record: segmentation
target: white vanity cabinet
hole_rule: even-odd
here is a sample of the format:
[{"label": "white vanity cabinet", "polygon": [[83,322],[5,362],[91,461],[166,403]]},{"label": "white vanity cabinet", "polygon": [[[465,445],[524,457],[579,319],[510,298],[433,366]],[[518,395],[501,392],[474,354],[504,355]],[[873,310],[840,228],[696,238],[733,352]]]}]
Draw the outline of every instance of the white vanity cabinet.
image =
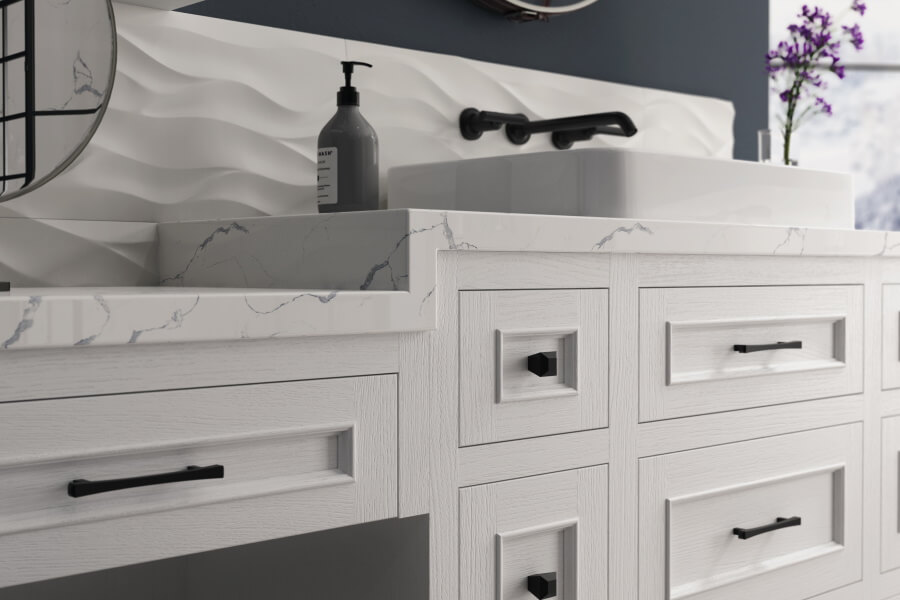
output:
[{"label": "white vanity cabinet", "polygon": [[862,536],[862,427],[859,423],[640,459],[640,520],[641,600],[694,598],[775,599],[807,598],[855,582],[861,578]]},{"label": "white vanity cabinet", "polygon": [[374,376],[248,385],[0,404],[0,580],[8,585],[366,522],[397,516],[397,375]]},{"label": "white vanity cabinet", "polygon": [[608,343],[608,295],[606,290],[486,290],[460,292],[460,446],[466,446],[607,427]]},{"label": "white vanity cabinet", "polygon": [[640,414],[642,422],[863,392],[863,285],[845,286],[791,286],[669,288],[641,289],[641,367]]},{"label": "white vanity cabinet", "polygon": [[885,284],[882,289],[882,321],[883,325],[882,338],[882,388],[888,390],[900,388],[900,284]]},{"label": "white vanity cabinet", "polygon": [[608,579],[608,544],[607,467],[597,466],[477,486],[462,488],[459,495],[460,545],[460,597],[475,600],[525,600],[541,595],[544,590],[563,600],[582,598],[606,600]]},{"label": "white vanity cabinet", "polygon": [[883,419],[881,432],[882,438],[881,471],[882,480],[881,495],[881,512],[882,528],[880,556],[881,571],[886,572],[900,569],[900,416],[894,416]]},{"label": "white vanity cabinet", "polygon": [[[179,366],[196,351],[190,343],[167,350],[67,350],[35,355],[34,366],[14,352],[7,364],[13,402],[0,405],[0,580],[2,586],[377,520],[428,515],[429,597],[433,600],[529,600],[538,596],[568,600],[885,600],[900,593],[900,396],[891,381],[900,333],[900,282],[885,258],[472,251],[438,251],[435,261],[435,330],[235,343],[209,351],[194,372]],[[66,487],[71,480],[103,481],[223,465],[225,478],[175,482],[70,498]],[[56,376],[32,389],[34,374],[60,362],[64,352],[77,359],[65,369],[85,393],[63,394]],[[103,365],[108,381],[84,374]],[[155,383],[160,373],[172,373],[163,390]],[[152,357],[143,367],[127,351]]]}]

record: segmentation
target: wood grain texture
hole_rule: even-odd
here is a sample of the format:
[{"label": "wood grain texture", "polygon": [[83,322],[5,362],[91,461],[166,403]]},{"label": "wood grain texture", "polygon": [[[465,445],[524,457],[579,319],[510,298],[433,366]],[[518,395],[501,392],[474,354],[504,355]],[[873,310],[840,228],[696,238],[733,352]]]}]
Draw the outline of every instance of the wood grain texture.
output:
[{"label": "wood grain texture", "polygon": [[[863,286],[788,286],[645,289],[641,291],[641,370],[640,411],[642,422],[804,400],[861,393],[863,389]],[[760,344],[800,340],[804,347],[799,350],[777,350],[748,354],[733,351],[734,344]]]},{"label": "wood grain texture", "polygon": [[610,555],[610,597],[616,600],[638,600],[638,587],[635,582],[640,581],[638,545],[639,518],[637,500],[639,496],[637,443],[639,372],[639,337],[636,333],[639,326],[639,291],[636,283],[640,267],[639,257],[632,255],[613,255],[611,264],[612,278],[610,286],[610,490],[609,500],[610,513],[616,517],[610,521],[610,548],[614,549]]},{"label": "wood grain texture", "polygon": [[408,333],[401,336],[399,345],[400,361],[398,401],[399,489],[399,514],[401,518],[428,513],[430,502],[430,488],[427,484],[431,476],[430,466],[430,456],[433,446],[433,441],[427,424],[431,423],[433,408],[432,390],[434,371],[432,367],[432,346],[434,333]]},{"label": "wood grain texture", "polygon": [[[641,459],[641,526],[640,539],[641,573],[640,598],[645,599],[667,597],[755,599],[762,598],[804,598],[858,581],[862,576],[862,475],[863,427],[860,423]],[[734,554],[734,563],[718,576],[703,580],[680,581],[679,576],[691,572],[690,562],[699,550],[691,547],[691,536],[701,526],[699,543],[703,543],[703,523],[707,517],[716,521],[714,511],[734,512],[735,527],[755,525],[742,521],[762,509],[756,517],[763,520],[796,515],[762,515],[789,511],[796,506],[815,512],[828,511],[813,518],[813,538],[796,546],[783,546],[784,556],[770,543],[774,535],[754,542],[733,537],[725,524],[721,533],[709,532],[709,549],[719,558],[697,572],[710,576]],[[698,524],[686,525],[672,515],[672,504],[727,493],[693,516]],[[822,479],[802,474],[839,470],[841,475]],[[754,488],[770,485],[769,494],[759,495]],[[682,517],[691,520],[690,511]]]},{"label": "wood grain texture", "polygon": [[762,438],[860,421],[864,419],[867,401],[864,395],[853,396],[710,414],[684,419],[673,419],[639,424],[637,429],[638,455],[643,457],[676,452],[739,441]]},{"label": "wood grain texture", "polygon": [[[4,536],[0,551],[0,586],[112,567],[397,516],[396,375],[197,390],[140,395],[7,404],[0,408],[0,454],[5,460],[0,472],[4,490],[2,527],[21,531]],[[224,480],[145,488],[80,499],[66,498],[65,485],[70,479],[136,475],[129,468],[177,467],[218,456],[231,457]],[[297,444],[297,439],[315,440],[316,433],[335,432],[345,436],[331,443]],[[24,467],[27,478],[10,490],[10,480]]]},{"label": "wood grain texture", "polygon": [[[599,428],[607,425],[608,347],[608,296],[605,290],[501,290],[497,291],[463,291],[460,296],[460,445],[465,446]],[[559,351],[559,376],[540,378],[526,370],[527,355],[543,351]],[[506,386],[516,385],[519,391],[533,389],[533,400],[499,402],[511,392]],[[577,339],[577,351],[565,351],[567,341],[575,343]],[[529,334],[523,345],[511,339],[514,333],[519,338]],[[506,389],[498,390],[500,376]]]},{"label": "wood grain texture", "polygon": [[[642,551],[641,540],[660,527],[658,507],[638,513],[642,497],[707,477],[718,485],[730,477],[759,481],[768,478],[762,471],[794,472],[830,453],[839,455],[842,444],[783,444],[778,440],[807,438],[823,431],[851,429],[864,458],[848,478],[848,494],[862,489],[862,520],[846,531],[862,538],[833,556],[861,551],[852,562],[854,578],[843,577],[852,568],[786,567],[770,573],[801,573],[780,587],[749,578],[753,598],[799,600],[817,592],[816,600],[879,600],[898,596],[900,569],[885,561],[883,544],[897,535],[896,452],[891,446],[899,435],[886,425],[900,416],[900,389],[881,389],[886,371],[883,334],[890,331],[883,292],[900,281],[900,260],[710,256],[592,255],[521,253],[439,252],[437,256],[437,330],[432,333],[129,348],[128,352],[86,348],[77,352],[31,351],[7,354],[1,366],[0,401],[81,396],[94,397],[0,405],[0,433],[33,419],[16,416],[29,407],[47,416],[48,430],[30,437],[23,431],[0,437],[0,477],[15,460],[31,465],[86,451],[101,429],[104,448],[179,448],[183,436],[217,443],[250,430],[266,435],[247,438],[265,469],[304,469],[303,462],[288,459],[265,432],[292,427],[289,415],[308,401],[300,395],[271,410],[257,403],[239,418],[232,407],[243,390],[264,382],[401,372],[396,380],[396,439],[391,457],[370,469],[382,483],[394,476],[393,490],[363,509],[353,508],[354,498],[336,499],[329,488],[297,490],[105,520],[102,537],[112,536],[104,555],[78,552],[98,538],[98,521],[6,535],[0,538],[0,583],[29,580],[263,540],[385,516],[429,514],[429,597],[439,600],[460,600],[460,584],[470,577],[488,579],[494,566],[459,548],[461,520],[459,499],[470,490],[547,477],[607,462],[609,485],[605,496],[589,503],[609,502],[607,583],[610,599],[637,600],[660,579],[640,565],[659,550]],[[848,288],[864,285],[859,313],[863,315],[861,394],[791,402],[775,388],[755,390],[771,404],[643,423],[639,421],[641,329],[640,294],[652,288],[733,288],[736,294],[787,286],[808,291],[813,305],[828,295],[811,295],[817,286]],[[460,330],[460,296],[479,290],[532,289],[551,294],[561,287],[608,287],[609,367],[609,427],[459,448]],[[514,570],[554,556],[567,540],[555,530],[526,536],[508,546]],[[177,414],[194,394],[205,398],[209,410],[174,429],[156,410]],[[337,397],[323,379],[318,401],[324,411],[337,411],[325,399]],[[641,471],[647,460],[673,461],[653,477]],[[166,402],[158,389],[206,388],[215,385],[236,386],[173,392],[180,401]],[[701,514],[724,512],[730,504],[715,502]],[[565,504],[577,493],[561,485],[559,502]],[[537,518],[522,497],[521,519]],[[473,503],[473,512],[491,509],[486,500]],[[247,488],[261,489],[272,482],[247,481]],[[319,455],[332,460],[325,446],[315,446]],[[694,597],[723,597],[710,590]],[[376,386],[361,395],[381,395]],[[804,562],[813,566],[828,556]],[[237,460],[244,454],[237,439]]]},{"label": "wood grain texture", "polygon": [[637,284],[641,287],[698,287],[792,285],[841,285],[866,283],[866,258],[775,256],[770,257],[756,256],[655,255],[644,255],[639,257],[641,267],[637,276]]},{"label": "wood grain texture", "polygon": [[900,568],[900,494],[898,490],[900,486],[900,417],[890,417],[882,420],[881,437],[881,543],[880,553],[881,563],[881,571],[885,572]]},{"label": "wood grain texture", "polygon": [[0,402],[148,391],[389,373],[397,372],[399,364],[397,335],[372,335],[361,336],[259,340],[247,340],[221,344],[210,343],[168,344],[128,347],[126,352],[119,348],[84,348],[55,350],[40,350],[5,353],[0,364]]},{"label": "wood grain texture", "polygon": [[458,285],[460,290],[515,289],[581,288],[608,288],[610,276],[610,254],[513,252],[460,252],[459,257],[459,278]]},{"label": "wood grain texture", "polygon": [[584,467],[600,463],[607,463],[609,459],[609,430],[600,429],[553,436],[549,436],[462,448],[458,450],[458,486],[463,487]]},{"label": "wood grain texture", "polygon": [[526,597],[525,585],[528,575],[550,572],[558,574],[558,596],[563,599],[588,598],[602,600],[608,599],[607,467],[599,466],[460,489],[460,597],[475,600]]},{"label": "wood grain texture", "polygon": [[900,388],[900,284],[884,285],[882,289],[881,334],[881,356],[882,374],[881,387],[885,390]]},{"label": "wood grain texture", "polygon": [[437,289],[438,329],[433,338],[432,354],[433,386],[428,399],[432,407],[432,418],[421,426],[428,428],[430,442],[428,479],[431,505],[430,572],[430,598],[437,600],[454,600],[460,597],[458,494],[457,485],[456,458],[459,436],[459,357],[458,353],[459,309],[457,282],[459,252],[440,252],[437,259],[438,280],[444,284]]}]

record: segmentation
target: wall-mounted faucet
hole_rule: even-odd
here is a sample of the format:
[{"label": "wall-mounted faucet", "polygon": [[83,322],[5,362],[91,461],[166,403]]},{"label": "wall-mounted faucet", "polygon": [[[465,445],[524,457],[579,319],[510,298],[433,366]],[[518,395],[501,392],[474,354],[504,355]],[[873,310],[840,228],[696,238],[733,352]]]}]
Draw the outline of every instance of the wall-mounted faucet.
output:
[{"label": "wall-mounted faucet", "polygon": [[575,141],[583,141],[590,140],[595,134],[601,134],[631,137],[637,133],[637,128],[629,116],[622,112],[609,112],[522,123],[512,123],[507,125],[506,130],[507,138],[513,143],[519,145],[527,143],[533,133],[539,133],[552,132],[552,143],[558,149],[569,149]]},{"label": "wall-mounted faucet", "polygon": [[622,112],[607,112],[531,122],[525,115],[482,111],[472,108],[468,108],[461,112],[459,121],[461,133],[465,139],[474,140],[480,138],[483,132],[498,130],[505,125],[506,135],[511,142],[518,145],[528,142],[532,134],[552,132],[552,144],[559,149],[568,149],[577,141],[587,141],[597,134],[601,134],[631,137],[637,133],[637,128],[628,115]]},{"label": "wall-mounted faucet", "polygon": [[465,139],[470,140],[476,140],[480,138],[485,131],[495,131],[500,129],[504,125],[515,123],[529,123],[528,117],[523,114],[514,114],[484,111],[473,108],[466,108],[461,113],[459,119],[460,132]]}]

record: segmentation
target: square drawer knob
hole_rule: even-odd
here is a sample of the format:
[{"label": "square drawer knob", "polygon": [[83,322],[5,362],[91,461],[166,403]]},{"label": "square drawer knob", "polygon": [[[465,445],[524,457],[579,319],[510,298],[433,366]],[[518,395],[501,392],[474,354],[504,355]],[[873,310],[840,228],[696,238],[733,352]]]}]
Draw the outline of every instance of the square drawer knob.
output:
[{"label": "square drawer knob", "polygon": [[527,587],[529,592],[539,599],[552,598],[557,596],[557,576],[556,572],[550,572],[536,575],[532,575],[527,578]]},{"label": "square drawer knob", "polygon": [[540,377],[557,376],[557,352],[544,352],[538,353],[528,356],[527,362],[529,371]]}]

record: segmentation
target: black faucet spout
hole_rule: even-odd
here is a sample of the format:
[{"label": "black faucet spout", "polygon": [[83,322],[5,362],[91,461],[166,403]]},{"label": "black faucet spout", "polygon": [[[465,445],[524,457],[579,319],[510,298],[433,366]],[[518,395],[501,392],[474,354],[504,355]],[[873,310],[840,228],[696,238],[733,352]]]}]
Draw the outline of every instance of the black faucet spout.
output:
[{"label": "black faucet spout", "polygon": [[634,123],[628,115],[622,112],[600,113],[521,123],[517,122],[506,124],[506,135],[511,142],[518,145],[525,144],[534,133],[541,133],[552,132],[552,142],[557,149],[569,149],[575,141],[587,141],[597,134],[612,135],[630,137],[636,134],[638,130]]}]

